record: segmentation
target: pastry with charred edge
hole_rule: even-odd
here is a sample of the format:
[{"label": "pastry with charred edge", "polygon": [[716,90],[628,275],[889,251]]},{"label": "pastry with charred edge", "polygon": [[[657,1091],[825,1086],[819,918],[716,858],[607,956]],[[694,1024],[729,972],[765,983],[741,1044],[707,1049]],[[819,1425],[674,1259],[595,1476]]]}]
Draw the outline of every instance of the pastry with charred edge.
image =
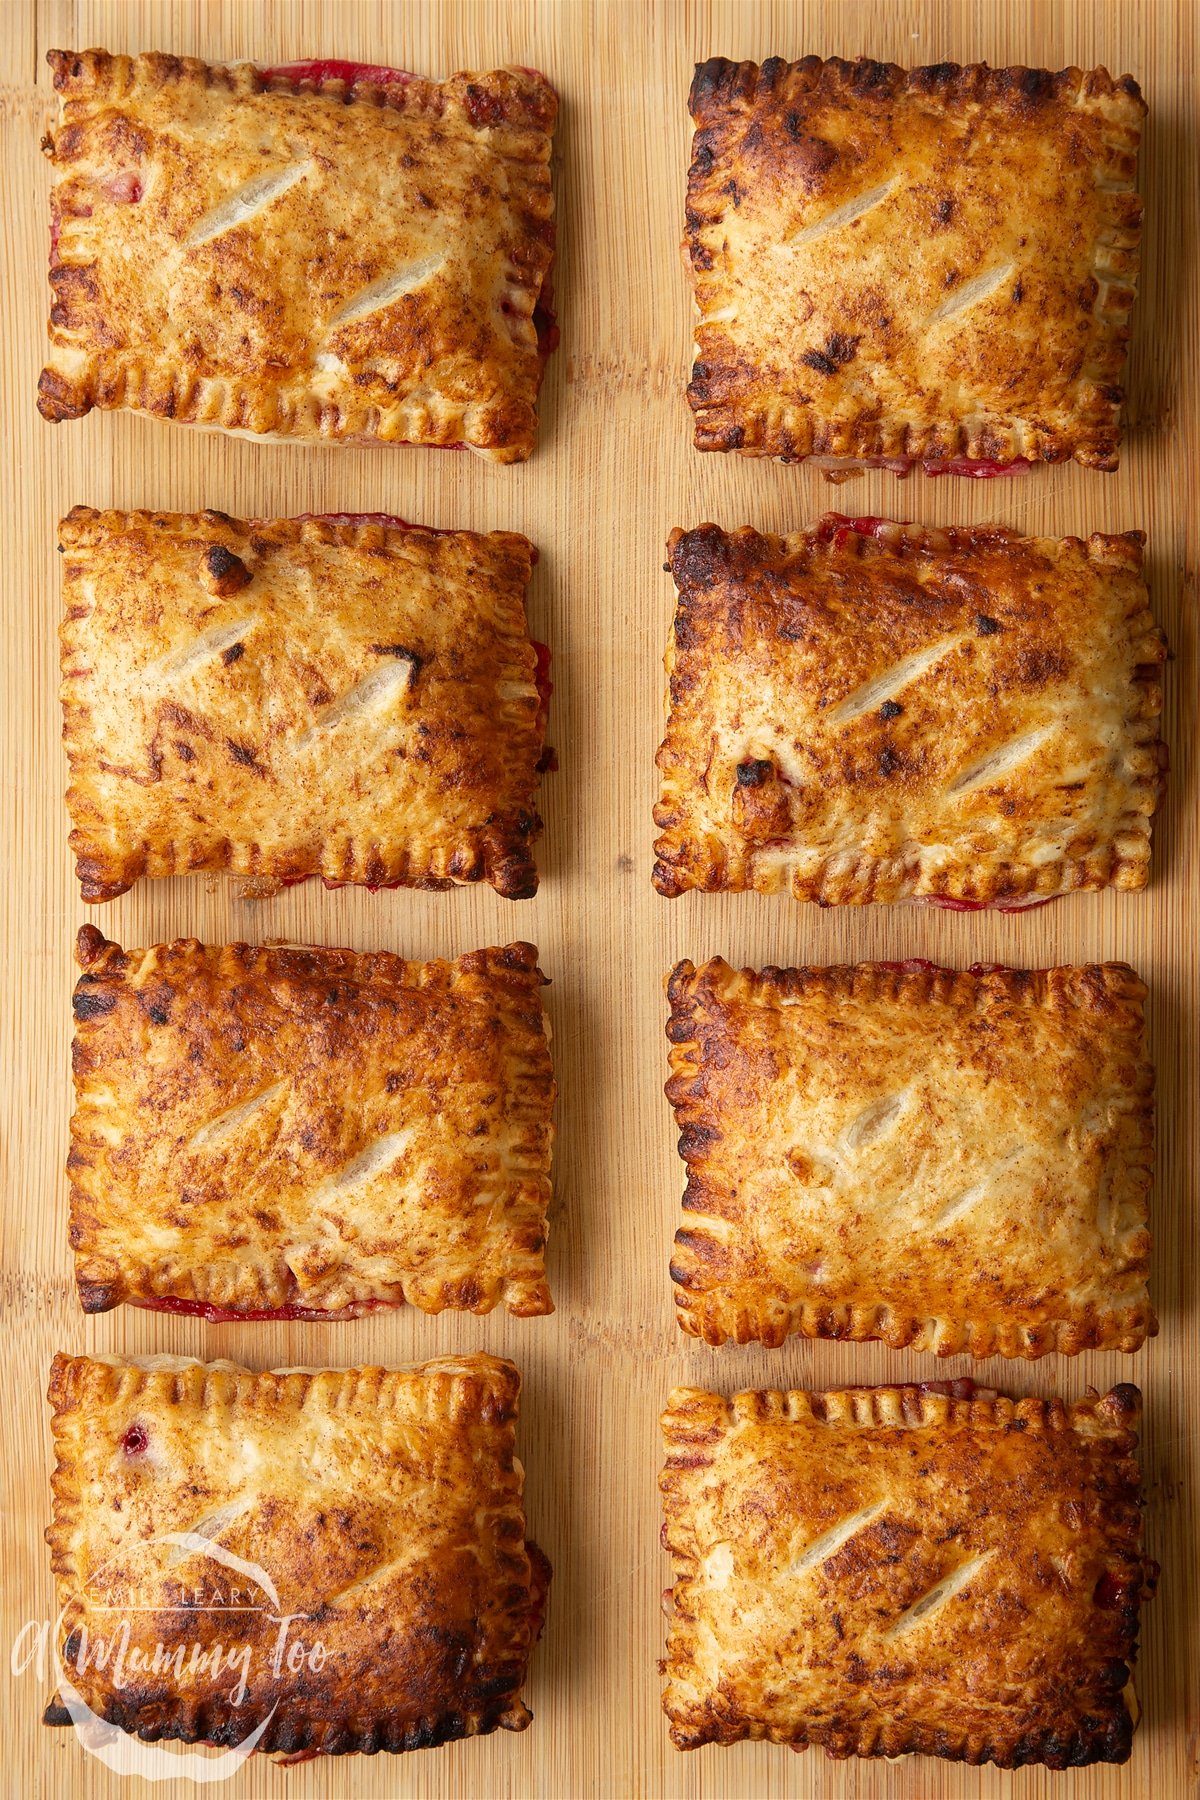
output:
[{"label": "pastry with charred edge", "polygon": [[982,967],[959,973],[922,962],[737,972],[718,957],[699,968],[681,961],[669,979],[670,1098],[689,1175],[671,1268],[681,1329],[712,1344],[758,1340],[775,1347],[793,1332],[812,1338],[884,1340],[891,1348],[1032,1358],[1096,1348],[1135,1351],[1158,1326],[1147,1295],[1153,1144],[1153,1071],[1145,1052],[1142,981],[1123,963],[1027,971]]},{"label": "pastry with charred edge", "polygon": [[1144,103],[1135,80],[1099,69],[1051,71],[947,64],[907,71],[888,63],[809,58],[738,64],[719,57],[697,66],[688,104],[696,128],[688,183],[685,244],[698,314],[689,396],[698,448],[825,464],[835,470],[867,465],[974,476],[1004,475],[1065,458],[1105,471],[1117,467],[1124,364],[1137,275],[1141,203],[1134,186]]},{"label": "pastry with charred edge", "polygon": [[96,51],[48,53],[61,112],[44,146],[52,159],[50,351],[39,385],[39,410],[50,421],[79,418],[93,407],[124,408],[255,437],[331,443],[379,441],[471,449],[501,464],[526,459],[533,452],[538,387],[555,335],[550,288],[554,227],[549,161],[558,99],[543,75],[515,68],[433,82],[397,70],[349,63],[217,66],[159,53],[130,58]]},{"label": "pastry with charred edge", "polygon": [[65,597],[62,648],[64,735],[70,768],[71,842],[84,900],[110,900],[143,878],[216,870],[250,878],[257,893],[318,874],[328,882],[443,888],[484,880],[508,898],[528,898],[538,887],[531,845],[542,828],[535,802],[543,751],[548,687],[541,654],[528,635],[524,596],[536,552],[520,534],[432,531],[377,514],[239,521],[216,512],[183,515],[74,509],[61,524]]},{"label": "pastry with charred edge", "polygon": [[960,1383],[831,1391],[743,1392],[728,1399],[698,1389],[676,1388],[664,1412],[663,1543],[671,1558],[664,1705],[678,1749],[764,1738],[799,1750],[818,1745],[834,1758],[923,1754],[971,1764],[1064,1768],[1127,1760],[1137,1716],[1132,1677],[1141,1603],[1152,1595],[1158,1567],[1144,1555],[1137,1443],[1141,1395],[1128,1384],[1070,1405],[1059,1399],[1014,1399]]},{"label": "pastry with charred edge", "polygon": [[408,1302],[430,1313],[447,1308],[485,1313],[502,1304],[519,1317],[551,1312],[544,1262],[555,1089],[536,948],[519,943],[446,961],[408,962],[392,954],[303,947],[203,946],[192,939],[126,952],[88,925],[79,932],[73,1059],[76,1105],[70,1130],[71,1236],[81,1301],[90,1313],[124,1302],[216,1318],[341,1317]]},{"label": "pastry with charred edge", "polygon": [[256,1749],[286,1759],[417,1749],[530,1724],[521,1692],[544,1612],[551,1567],[525,1537],[522,1468],[514,1453],[520,1377],[512,1363],[484,1355],[440,1359],[416,1367],[252,1373],[225,1361],[55,1357],[49,1387],[56,1458],[49,1542],[59,1605],[55,1658],[61,1687],[44,1720],[67,1725],[72,1705],[145,1740],[237,1746],[265,1725]]},{"label": "pastry with charred edge", "polygon": [[786,538],[708,525],[672,532],[667,549],[678,600],[667,655],[669,718],[658,761],[662,776],[654,884],[667,897],[690,889],[780,891],[824,905],[917,900],[957,909],[1020,909],[1078,890],[1143,888],[1148,878],[1151,822],[1165,778],[1166,753],[1158,734],[1165,641],[1148,608],[1142,533],[1058,539],[1028,538],[998,527],[939,530],[832,514]]}]

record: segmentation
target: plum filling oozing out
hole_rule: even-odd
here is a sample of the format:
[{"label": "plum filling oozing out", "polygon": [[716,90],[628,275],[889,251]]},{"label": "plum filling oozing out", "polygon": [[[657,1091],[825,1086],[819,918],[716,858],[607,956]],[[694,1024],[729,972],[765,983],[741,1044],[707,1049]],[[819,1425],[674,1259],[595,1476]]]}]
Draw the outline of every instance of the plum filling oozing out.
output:
[{"label": "plum filling oozing out", "polygon": [[343,82],[349,85],[358,82],[378,87],[403,86],[416,79],[410,72],[387,66],[335,59],[309,59],[286,64],[260,68],[259,72],[265,80],[284,79],[296,86],[309,82],[319,86],[327,82]]},{"label": "plum filling oozing out", "polygon": [[801,459],[810,462],[834,481],[844,480],[867,469],[883,469],[905,480],[917,469],[929,477],[950,475],[974,479],[988,479],[1026,474],[1033,466],[1028,458],[1019,457],[1006,461],[978,458],[923,459],[912,457],[888,457],[882,456],[842,459],[814,456]]},{"label": "plum filling oozing out", "polygon": [[368,1301],[359,1303],[352,1307],[331,1310],[288,1304],[273,1308],[247,1309],[224,1308],[204,1302],[172,1296],[160,1296],[137,1301],[137,1305],[143,1309],[199,1318],[209,1324],[276,1321],[310,1321],[317,1322],[355,1317],[366,1311],[373,1311],[385,1306],[386,1302]]}]

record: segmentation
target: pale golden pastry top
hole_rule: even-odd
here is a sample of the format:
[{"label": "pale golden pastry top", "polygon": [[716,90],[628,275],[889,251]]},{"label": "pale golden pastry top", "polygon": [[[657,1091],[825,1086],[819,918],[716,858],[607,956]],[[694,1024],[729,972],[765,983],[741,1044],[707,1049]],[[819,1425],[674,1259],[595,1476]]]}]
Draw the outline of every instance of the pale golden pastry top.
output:
[{"label": "pale golden pastry top", "polygon": [[554,231],[549,162],[557,99],[543,76],[520,69],[458,74],[442,84],[372,68],[350,79],[324,79],[168,56],[51,51],[61,116],[45,147],[53,159],[50,351],[39,387],[39,409],[50,420],[77,418],[93,406],[134,408],[164,418],[251,434],[319,442],[382,441],[468,447],[499,463],[526,459],[533,449],[537,394],[551,326],[548,307]]},{"label": "pale golden pastry top", "polygon": [[1158,1568],[1143,1555],[1136,1440],[1141,1395],[1128,1385],[1068,1407],[1061,1399],[1008,1399],[959,1381],[934,1387],[740,1393],[729,1399],[688,1387],[673,1391],[662,1420],[667,1462],[660,1483],[674,1583],[666,1654],[664,1705],[679,1748],[757,1738],[823,1749],[833,1757],[926,1754],[974,1764],[1073,1766],[1127,1760],[1136,1716],[1131,1676],[1140,1602],[1151,1594]]},{"label": "pale golden pastry top", "polygon": [[906,71],[891,64],[811,58],[736,64],[719,57],[697,67],[689,102],[696,129],[688,187],[686,244],[699,317],[690,393],[697,447],[798,460],[806,457],[1077,461],[1103,470],[1117,467],[1123,370],[1137,274],[1141,202],[1133,188],[1144,104],[1133,78],[1071,68],[1058,72],[949,65]]},{"label": "pale golden pastry top", "polygon": [[654,877],[658,891],[757,889],[830,905],[937,898],[966,904],[1019,906],[1078,889],[1142,887],[1149,871],[1150,822],[1164,782],[1165,754],[1158,732],[1165,642],[1149,611],[1141,533],[1063,539],[1027,538],[996,527],[941,530],[829,514],[809,529],[781,537],[708,525],[670,535],[669,557],[678,597],[666,661],[670,682]]},{"label": "pale golden pastry top", "polygon": [[688,1183],[671,1266],[680,1326],[714,1344],[757,1339],[776,1346],[792,1331],[813,1338],[882,1339],[894,1348],[1032,1357],[1095,1348],[1134,1350],[1158,1327],[1147,1293],[1153,1142],[1153,1073],[1145,1051],[1144,985],[1126,965],[956,972],[921,962],[737,972],[718,957],[698,969],[683,961],[669,979],[670,1082]]},{"label": "pale golden pastry top", "polygon": [[538,652],[528,635],[524,596],[535,552],[519,534],[433,531],[366,516],[240,521],[212,511],[191,516],[75,509],[60,526],[65,596],[62,648],[64,735],[70,767],[71,843],[85,900],[108,900],[141,879],[212,869],[277,883],[319,875],[332,882],[441,887],[484,879],[509,898],[527,897],[537,889],[532,844],[541,827],[535,804],[546,719]]}]

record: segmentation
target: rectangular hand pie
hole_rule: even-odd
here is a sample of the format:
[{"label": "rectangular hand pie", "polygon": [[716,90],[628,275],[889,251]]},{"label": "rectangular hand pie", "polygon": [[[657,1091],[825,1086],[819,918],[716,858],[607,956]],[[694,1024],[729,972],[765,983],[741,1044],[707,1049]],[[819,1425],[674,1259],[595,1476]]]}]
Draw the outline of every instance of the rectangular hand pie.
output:
[{"label": "rectangular hand pie", "polygon": [[56,1456],[49,1542],[60,1610],[55,1645],[59,1692],[45,1714],[47,1724],[87,1723],[90,1714],[140,1739],[252,1747],[287,1759],[424,1748],[531,1722],[520,1694],[544,1610],[550,1565],[525,1536],[522,1469],[514,1454],[520,1378],[513,1364],[480,1354],[413,1367],[254,1373],[227,1363],[57,1356],[49,1386]]},{"label": "rectangular hand pie", "polygon": [[347,1316],[407,1301],[430,1313],[444,1308],[488,1312],[501,1303],[521,1317],[553,1310],[543,1265],[555,1088],[535,947],[518,943],[445,961],[413,963],[392,954],[295,947],[204,946],[191,939],[127,953],[88,925],[79,932],[73,1061],[76,1102],[71,1128],[71,1237],[83,1309],[102,1312],[122,1302],[214,1318]]},{"label": "rectangular hand pie", "polygon": [[708,525],[671,534],[668,553],[679,599],[666,660],[670,681],[654,884],[667,897],[688,889],[781,891],[825,905],[921,899],[958,909],[1023,907],[1078,889],[1141,888],[1148,878],[1150,823],[1164,779],[1165,753],[1158,734],[1165,641],[1148,611],[1141,533],[1066,539],[1024,538],[1001,528],[932,529],[828,514],[814,527],[784,538]]},{"label": "rectangular hand pie", "polygon": [[681,1328],[714,1344],[755,1340],[777,1346],[788,1336],[884,1341],[895,1349],[1031,1357],[1093,1348],[1135,1350],[1158,1326],[1146,1292],[1150,1245],[1146,1216],[1153,1161],[1153,1070],[1144,1052],[1143,983],[1122,963],[1022,972],[984,965],[960,974],[925,962],[737,972],[717,958],[698,969],[682,961],[669,979],[670,1097],[689,1176],[671,1270]]},{"label": "rectangular hand pie", "polygon": [[535,805],[546,719],[548,651],[529,640],[524,598],[535,551],[519,534],[428,531],[380,514],[241,521],[210,511],[190,516],[75,509],[61,524],[66,613],[62,631],[64,735],[70,767],[71,838],[84,900],[108,901],[144,877],[222,870],[253,878],[262,892],[318,874],[328,882],[442,888],[483,879],[508,898],[528,898],[538,887],[531,846],[542,826]]},{"label": "rectangular hand pie", "polygon": [[346,62],[305,62],[279,68],[225,67],[157,53],[132,58],[95,51],[48,53],[61,113],[44,146],[52,159],[50,352],[39,386],[39,410],[50,421],[78,418],[94,407],[123,408],[249,435],[331,443],[383,441],[469,448],[503,464],[527,458],[533,449],[540,375],[555,336],[549,290],[555,235],[549,161],[558,99],[541,74],[516,68],[431,82],[396,70]]},{"label": "rectangular hand pie", "polygon": [[664,1704],[679,1749],[763,1738],[800,1749],[817,1744],[834,1758],[924,1754],[967,1763],[1060,1768],[1127,1760],[1137,1714],[1132,1677],[1141,1601],[1151,1596],[1158,1570],[1142,1550],[1140,1470],[1135,1459],[1141,1395],[1127,1384],[1070,1406],[1058,1399],[1006,1399],[968,1382],[827,1392],[746,1392],[728,1399],[686,1387],[672,1392],[664,1416],[663,1541],[672,1559]]},{"label": "rectangular hand pie", "polygon": [[833,464],[984,476],[1070,459],[1101,470],[1117,467],[1124,364],[1137,275],[1141,204],[1134,187],[1144,103],[1134,79],[1072,68],[1058,71],[945,64],[908,72],[892,64],[811,57],[790,65],[775,57],[760,66],[717,58],[697,66],[689,100],[695,131],[687,197],[686,240],[698,317],[690,395],[699,449]]}]

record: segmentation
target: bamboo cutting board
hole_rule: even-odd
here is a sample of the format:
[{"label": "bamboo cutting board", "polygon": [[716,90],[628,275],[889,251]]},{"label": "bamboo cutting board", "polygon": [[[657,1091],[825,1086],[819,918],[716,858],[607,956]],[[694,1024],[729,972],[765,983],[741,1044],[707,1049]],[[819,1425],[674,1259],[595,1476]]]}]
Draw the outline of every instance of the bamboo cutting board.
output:
[{"label": "bamboo cutting board", "polygon": [[[532,1663],[532,1729],[407,1757],[356,1758],[283,1770],[253,1762],[224,1790],[235,1796],[536,1796],[543,1800],[740,1796],[1176,1800],[1197,1790],[1197,1480],[1200,1475],[1196,1112],[1198,881],[1194,716],[1200,420],[1197,7],[1192,0],[744,0],[742,4],[576,4],[569,0],[7,0],[0,19],[3,86],[4,622],[4,1061],[3,1512],[4,1794],[84,1800],[122,1787],[65,1732],[40,1727],[50,1677],[7,1676],[7,1647],[23,1622],[53,1615],[44,1530],[50,1459],[44,1388],[52,1351],[170,1352],[269,1366],[401,1362],[481,1347],[515,1358],[526,1376],[521,1434],[531,1528],[557,1565],[547,1633]],[[47,309],[46,171],[37,144],[53,113],[44,50],[96,46],[272,61],[334,55],[440,73],[512,62],[540,66],[563,96],[556,165],[562,346],[550,365],[535,459],[515,469],[420,450],[312,450],[234,442],[121,415],[50,428],[33,410]],[[830,507],[944,523],[997,520],[1034,532],[1148,529],[1154,606],[1174,646],[1165,727],[1175,765],[1146,894],[1074,898],[1021,919],[913,909],[802,909],[781,896],[656,898],[648,880],[670,588],[660,568],[667,529],[708,519],[783,531]],[[983,1366],[850,1345],[704,1350],[676,1335],[666,1264],[683,1181],[665,1100],[662,975],[679,956],[761,964],[926,956],[946,964],[1128,959],[1148,978],[1161,1110],[1154,1294],[1162,1335],[1139,1354]],[[1094,66],[1136,75],[1151,105],[1140,173],[1147,227],[1130,377],[1130,437],[1119,475],[1063,469],[996,484],[873,475],[833,490],[814,471],[694,454],[682,390],[690,360],[690,309],[677,251],[689,136],[684,99],[695,59],[808,54]],[[544,784],[543,884],[536,900],[512,906],[489,893],[326,893],[315,883],[267,903],[242,902],[198,879],[145,885],[105,909],[80,906],[67,852],[56,686],[57,519],[74,503],[264,514],[382,509],[435,525],[523,530],[541,547],[530,620],[555,653],[551,731],[562,769]],[[659,1714],[660,1592],[669,1575],[659,1546],[657,1413],[671,1384],[821,1386],[971,1373],[1015,1392],[1079,1392],[1133,1378],[1145,1389],[1149,1544],[1164,1570],[1159,1598],[1146,1610],[1139,1676],[1145,1719],[1127,1767],[1070,1773],[975,1771],[926,1760],[844,1765],[764,1745],[675,1753]],[[87,1322],[76,1305],[65,1233],[71,940],[86,916],[123,943],[280,938],[430,956],[525,936],[541,946],[562,1092],[549,1270],[559,1310],[542,1321],[403,1313],[336,1325],[216,1326],[125,1309]]]}]

